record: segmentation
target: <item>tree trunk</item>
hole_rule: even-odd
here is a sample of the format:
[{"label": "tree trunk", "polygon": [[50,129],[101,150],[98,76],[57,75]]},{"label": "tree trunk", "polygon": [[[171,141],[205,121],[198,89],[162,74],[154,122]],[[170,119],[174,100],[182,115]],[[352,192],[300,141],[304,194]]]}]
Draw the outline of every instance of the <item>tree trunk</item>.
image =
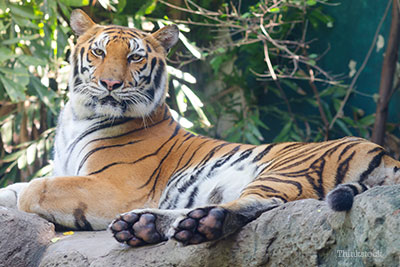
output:
[{"label": "tree trunk", "polygon": [[376,114],[376,118],[373,130],[372,137],[372,141],[382,146],[384,142],[386,120],[387,120],[389,100],[390,100],[397,60],[398,60],[398,54],[400,39],[400,22],[399,5],[398,0],[393,0],[392,9],[392,19],[391,26],[388,43],[383,62],[382,67],[381,77],[379,91],[379,98],[377,104]]}]

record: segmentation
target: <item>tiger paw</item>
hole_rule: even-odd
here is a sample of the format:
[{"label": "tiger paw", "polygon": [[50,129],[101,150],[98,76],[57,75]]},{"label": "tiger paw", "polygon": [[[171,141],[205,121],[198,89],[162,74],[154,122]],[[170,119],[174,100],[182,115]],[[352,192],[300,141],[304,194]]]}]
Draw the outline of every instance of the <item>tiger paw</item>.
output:
[{"label": "tiger paw", "polygon": [[150,213],[145,213],[141,214],[133,212],[129,212],[122,215],[110,224],[110,228],[113,233],[114,237],[118,242],[125,243],[132,247],[136,247],[145,245],[154,244],[164,241],[166,239],[157,231],[155,223],[157,217]]},{"label": "tiger paw", "polygon": [[227,213],[225,209],[218,207],[211,207],[207,208],[199,208],[192,211],[187,214],[186,218],[182,219],[178,224],[175,229],[175,233],[173,236],[174,239],[184,244],[184,245],[191,244],[197,244],[209,241],[216,240],[222,237],[223,233],[222,229],[225,218]]}]

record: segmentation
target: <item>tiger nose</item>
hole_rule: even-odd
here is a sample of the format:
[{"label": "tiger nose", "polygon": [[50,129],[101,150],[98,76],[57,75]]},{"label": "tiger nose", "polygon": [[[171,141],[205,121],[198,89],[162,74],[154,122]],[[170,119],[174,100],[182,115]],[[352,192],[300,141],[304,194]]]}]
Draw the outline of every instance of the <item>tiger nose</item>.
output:
[{"label": "tiger nose", "polygon": [[123,84],[123,82],[118,80],[107,79],[103,79],[101,80],[100,81],[101,85],[106,88],[110,91],[114,90],[122,86]]}]

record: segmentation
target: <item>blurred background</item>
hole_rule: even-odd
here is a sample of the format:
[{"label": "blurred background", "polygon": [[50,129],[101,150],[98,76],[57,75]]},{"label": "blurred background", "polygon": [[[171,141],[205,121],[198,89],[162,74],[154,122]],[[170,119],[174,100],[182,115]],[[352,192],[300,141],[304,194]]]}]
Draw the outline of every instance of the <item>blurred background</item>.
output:
[{"label": "blurred background", "polygon": [[14,182],[25,181],[51,173],[51,158],[57,115],[68,99],[67,81],[70,70],[68,59],[75,39],[69,26],[70,11],[80,7],[98,23],[123,25],[151,32],[170,23],[178,24],[180,31],[180,42],[168,53],[169,95],[167,101],[175,117],[186,128],[192,132],[230,141],[256,144],[287,141],[320,141],[352,135],[366,138],[384,146],[398,160],[400,155],[400,74],[398,54],[400,34],[399,0],[266,0],[199,0],[60,0],[56,1],[36,0],[0,0],[0,188]]}]

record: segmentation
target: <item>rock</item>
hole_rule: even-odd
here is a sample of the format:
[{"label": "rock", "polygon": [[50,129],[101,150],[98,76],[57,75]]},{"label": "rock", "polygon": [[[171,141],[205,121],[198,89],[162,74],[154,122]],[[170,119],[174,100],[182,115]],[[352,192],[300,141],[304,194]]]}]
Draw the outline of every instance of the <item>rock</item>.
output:
[{"label": "rock", "polygon": [[14,267],[35,266],[39,264],[43,254],[51,239],[55,236],[54,225],[39,217],[38,215],[22,212],[15,209],[0,207],[0,223],[1,227],[0,236],[0,266]]},{"label": "rock", "polygon": [[133,249],[116,242],[108,231],[90,232],[76,232],[72,235],[62,237],[58,242],[50,244],[40,260],[40,266],[183,266],[323,266],[398,266],[400,261],[400,185],[395,186],[376,187],[356,197],[351,212],[332,212],[324,202],[310,199],[288,203],[274,210],[265,213],[256,220],[248,224],[239,232],[223,240],[197,245],[184,247],[173,240],[156,245]]}]

